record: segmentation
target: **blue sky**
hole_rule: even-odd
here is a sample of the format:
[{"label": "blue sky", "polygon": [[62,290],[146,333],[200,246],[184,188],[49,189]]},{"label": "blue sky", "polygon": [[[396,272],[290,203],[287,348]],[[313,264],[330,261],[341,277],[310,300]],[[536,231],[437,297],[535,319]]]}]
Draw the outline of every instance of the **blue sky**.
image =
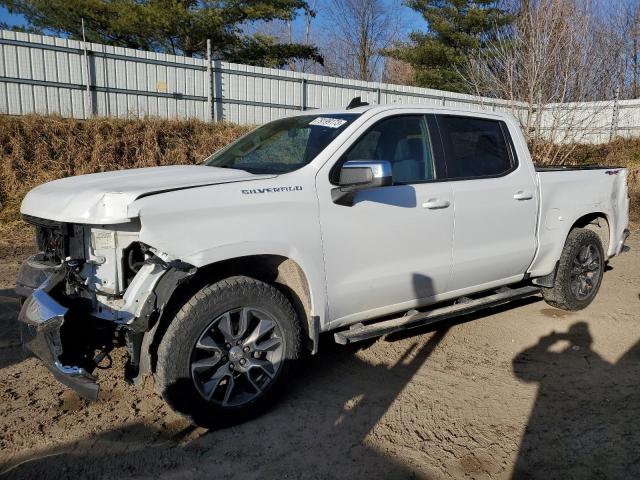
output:
[{"label": "blue sky", "polygon": [[[382,0],[391,8],[400,9],[400,13],[406,30],[425,28],[425,23],[421,15],[403,4],[402,0]],[[321,26],[326,25],[326,10],[329,2],[326,0],[316,0],[316,10],[318,11],[318,15],[316,19],[316,25]],[[313,4],[313,0],[307,0],[309,4]]]},{"label": "blue sky", "polygon": [[[383,0],[389,5],[401,9],[401,13],[405,28],[407,32],[413,29],[419,29],[424,28],[425,24],[421,16],[411,9],[403,5],[400,0]],[[318,14],[313,24],[313,28],[317,31],[328,26],[326,16],[327,0],[316,0],[316,7]],[[24,26],[26,23],[22,16],[10,14],[5,7],[0,6],[0,22],[5,22],[10,25]],[[297,20],[296,30],[303,30],[303,20],[300,16]],[[308,3],[313,4],[312,0]]]},{"label": "blue sky", "polygon": [[5,22],[11,25],[23,26],[25,23],[24,19],[20,16],[10,14],[4,6],[0,6],[0,22]]}]

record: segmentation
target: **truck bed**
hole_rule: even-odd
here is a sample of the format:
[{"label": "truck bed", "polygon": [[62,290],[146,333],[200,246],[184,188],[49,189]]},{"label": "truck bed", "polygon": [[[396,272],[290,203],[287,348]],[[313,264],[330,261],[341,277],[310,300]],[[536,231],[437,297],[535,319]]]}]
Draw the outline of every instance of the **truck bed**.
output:
[{"label": "truck bed", "polygon": [[612,166],[590,165],[585,166],[577,165],[558,165],[556,166],[535,166],[536,172],[550,172],[567,171],[590,170],[615,170],[625,168],[620,166]]},{"label": "truck bed", "polygon": [[575,222],[583,226],[596,217],[605,217],[610,237],[603,240],[606,258],[619,254],[622,248],[628,224],[627,170],[623,167],[601,166],[559,166],[557,167],[537,167],[536,171],[540,205],[537,230],[538,250],[529,271],[532,276],[541,276],[552,272],[563,247],[564,241]]}]

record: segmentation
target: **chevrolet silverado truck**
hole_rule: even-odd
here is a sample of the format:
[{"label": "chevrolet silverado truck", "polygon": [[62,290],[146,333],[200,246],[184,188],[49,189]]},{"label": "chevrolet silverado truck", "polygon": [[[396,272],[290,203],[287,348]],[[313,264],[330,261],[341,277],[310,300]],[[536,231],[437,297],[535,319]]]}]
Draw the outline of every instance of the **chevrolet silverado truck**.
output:
[{"label": "chevrolet silverado truck", "polygon": [[229,425],[259,413],[278,396],[306,352],[317,353],[320,333],[332,331],[335,341],[345,345],[539,294],[552,306],[568,310],[581,310],[591,303],[599,289],[608,259],[623,252],[628,231],[627,170],[616,167],[535,168],[519,125],[509,114],[420,106],[364,106],[344,109],[308,111],[263,125],[206,159],[202,164],[133,169],[65,178],[41,185],[27,194],[20,209],[24,219],[35,226],[38,253],[24,262],[15,286],[24,303],[19,316],[25,348],[38,357],[57,379],[90,400],[98,398],[97,370],[111,366],[111,352],[117,348],[127,352],[123,375],[134,385],[151,375],[160,394],[173,409],[202,426]]}]

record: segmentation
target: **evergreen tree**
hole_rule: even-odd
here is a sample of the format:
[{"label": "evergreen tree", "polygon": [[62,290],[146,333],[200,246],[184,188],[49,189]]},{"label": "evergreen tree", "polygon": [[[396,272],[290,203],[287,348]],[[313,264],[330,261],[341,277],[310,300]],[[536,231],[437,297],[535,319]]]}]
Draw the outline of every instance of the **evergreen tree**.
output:
[{"label": "evergreen tree", "polygon": [[410,34],[410,42],[385,52],[389,56],[408,62],[413,66],[416,72],[416,85],[456,92],[467,92],[467,87],[459,72],[467,56],[481,50],[496,29],[503,28],[513,21],[513,16],[499,6],[496,0],[406,0],[407,5],[421,14],[427,23],[427,32],[415,31]]},{"label": "evergreen tree", "polygon": [[300,10],[309,10],[306,0],[0,0],[0,5],[4,6],[12,13],[21,14],[27,19],[29,31],[47,31],[82,40],[81,19],[85,20],[85,31],[87,41],[189,56],[203,56],[206,51],[206,39],[211,39],[215,58],[234,62],[273,67],[280,67],[290,60],[301,59],[311,59],[322,62],[316,47],[298,44],[278,44],[272,38],[261,35],[247,35],[244,28],[253,21],[292,20]]}]

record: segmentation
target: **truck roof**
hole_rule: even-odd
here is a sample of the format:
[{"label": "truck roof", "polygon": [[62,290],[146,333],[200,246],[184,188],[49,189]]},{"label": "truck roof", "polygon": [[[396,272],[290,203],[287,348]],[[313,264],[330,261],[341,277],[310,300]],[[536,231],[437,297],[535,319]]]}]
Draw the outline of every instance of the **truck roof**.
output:
[{"label": "truck roof", "polygon": [[294,115],[307,115],[311,113],[316,114],[361,114],[368,112],[372,114],[397,109],[424,109],[451,112],[457,112],[463,114],[486,114],[487,116],[507,118],[511,119],[515,118],[510,113],[498,111],[484,110],[476,108],[467,108],[452,106],[441,106],[425,104],[404,104],[395,103],[391,104],[377,104],[362,106],[350,109],[342,108],[327,108],[307,110],[298,112]]}]

